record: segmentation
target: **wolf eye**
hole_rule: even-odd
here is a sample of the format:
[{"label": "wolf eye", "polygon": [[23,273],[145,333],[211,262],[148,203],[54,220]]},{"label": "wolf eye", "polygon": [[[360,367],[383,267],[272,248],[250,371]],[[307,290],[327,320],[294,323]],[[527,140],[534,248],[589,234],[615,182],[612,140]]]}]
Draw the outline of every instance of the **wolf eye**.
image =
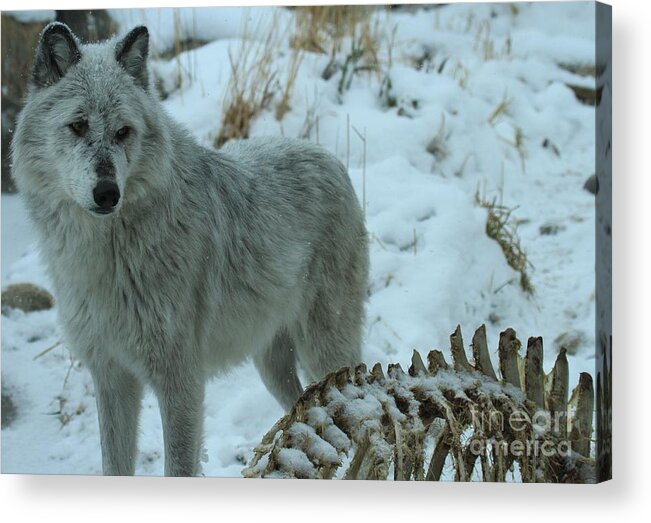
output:
[{"label": "wolf eye", "polygon": [[88,128],[88,122],[84,120],[77,120],[79,121],[72,122],[68,127],[78,136],[83,136],[86,132]]},{"label": "wolf eye", "polygon": [[124,126],[117,131],[115,136],[118,141],[121,141],[125,139],[129,134],[131,130],[128,126]]}]

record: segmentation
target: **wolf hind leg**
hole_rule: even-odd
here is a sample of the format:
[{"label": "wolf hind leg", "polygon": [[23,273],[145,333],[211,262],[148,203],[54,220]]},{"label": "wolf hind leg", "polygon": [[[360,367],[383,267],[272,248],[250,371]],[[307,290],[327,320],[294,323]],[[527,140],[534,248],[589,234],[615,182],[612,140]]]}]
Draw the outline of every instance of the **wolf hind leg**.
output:
[{"label": "wolf hind leg", "polygon": [[311,381],[318,381],[330,372],[336,371],[347,366],[353,367],[361,362],[361,334],[363,307],[361,296],[350,293],[341,300],[337,300],[338,306],[333,306],[331,301],[321,298],[316,299],[308,315],[306,323],[300,330],[297,354],[299,360]]},{"label": "wolf hind leg", "polygon": [[303,391],[302,387],[297,375],[296,368],[295,345],[287,330],[283,328],[276,335],[270,345],[255,355],[253,361],[266,387],[285,410],[289,411]]}]

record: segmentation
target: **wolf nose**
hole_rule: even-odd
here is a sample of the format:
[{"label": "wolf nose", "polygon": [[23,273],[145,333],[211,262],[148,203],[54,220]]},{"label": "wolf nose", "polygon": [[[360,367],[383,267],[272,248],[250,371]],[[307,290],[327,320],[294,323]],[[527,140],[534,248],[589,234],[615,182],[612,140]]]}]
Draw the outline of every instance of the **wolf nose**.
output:
[{"label": "wolf nose", "polygon": [[95,202],[102,211],[111,211],[117,204],[119,202],[120,194],[119,188],[115,182],[106,180],[101,180],[96,186],[93,191],[93,197]]}]

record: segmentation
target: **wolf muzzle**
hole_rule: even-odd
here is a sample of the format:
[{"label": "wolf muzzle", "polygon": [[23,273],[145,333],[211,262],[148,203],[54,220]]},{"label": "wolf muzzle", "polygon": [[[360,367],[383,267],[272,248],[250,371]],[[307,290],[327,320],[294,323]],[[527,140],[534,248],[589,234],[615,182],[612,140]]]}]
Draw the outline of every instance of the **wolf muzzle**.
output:
[{"label": "wolf muzzle", "polygon": [[99,214],[107,214],[112,213],[119,201],[120,197],[120,192],[118,186],[115,181],[103,179],[99,181],[95,188],[93,190],[93,199],[97,206],[93,211]]}]

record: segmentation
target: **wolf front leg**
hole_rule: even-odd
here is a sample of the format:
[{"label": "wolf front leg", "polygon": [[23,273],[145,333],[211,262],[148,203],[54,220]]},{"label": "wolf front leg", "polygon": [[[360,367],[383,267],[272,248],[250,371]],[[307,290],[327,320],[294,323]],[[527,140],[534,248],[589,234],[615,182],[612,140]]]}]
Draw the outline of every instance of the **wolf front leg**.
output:
[{"label": "wolf front leg", "polygon": [[92,364],[90,368],[94,383],[99,421],[103,470],[104,475],[133,475],[135,470],[135,459],[137,451],[137,440],[138,420],[141,404],[143,389],[142,385],[134,375],[112,362],[98,366]]},{"label": "wolf front leg", "polygon": [[174,369],[172,377],[168,375],[164,381],[155,385],[161,412],[165,449],[165,476],[195,476],[198,472],[203,439],[203,417],[204,381],[195,374],[191,373],[181,373],[179,369]]}]

